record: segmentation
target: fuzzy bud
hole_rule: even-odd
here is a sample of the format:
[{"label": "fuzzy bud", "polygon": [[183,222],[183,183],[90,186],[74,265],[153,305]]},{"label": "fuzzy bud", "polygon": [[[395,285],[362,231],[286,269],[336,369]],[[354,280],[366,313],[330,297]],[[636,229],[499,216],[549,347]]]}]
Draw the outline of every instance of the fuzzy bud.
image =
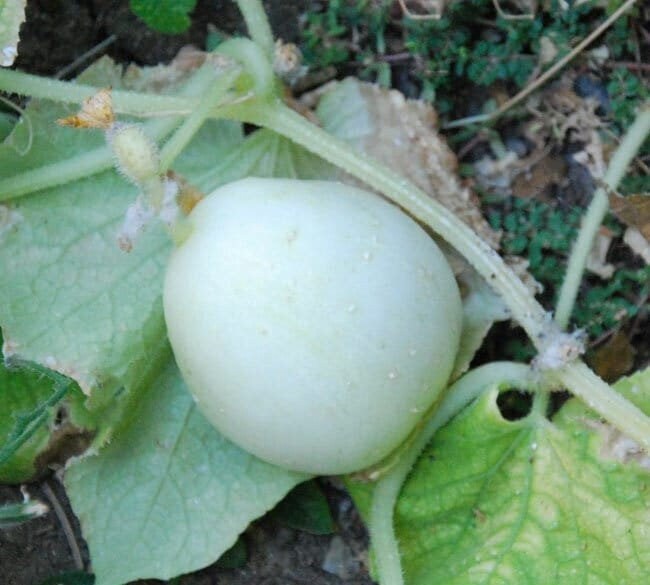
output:
[{"label": "fuzzy bud", "polygon": [[137,185],[141,186],[159,174],[160,164],[158,152],[156,145],[145,133],[140,125],[120,125],[113,127],[107,134],[108,141],[116,158],[117,167],[124,176]]}]

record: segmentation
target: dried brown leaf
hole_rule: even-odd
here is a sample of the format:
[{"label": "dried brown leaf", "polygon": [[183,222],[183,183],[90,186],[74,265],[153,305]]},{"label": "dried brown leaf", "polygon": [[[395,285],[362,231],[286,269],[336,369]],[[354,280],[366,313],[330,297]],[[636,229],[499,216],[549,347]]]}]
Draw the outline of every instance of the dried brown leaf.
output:
[{"label": "dried brown leaf", "polygon": [[511,186],[512,194],[517,197],[524,199],[532,198],[549,203],[551,199],[550,191],[552,186],[561,182],[566,177],[566,164],[560,156],[554,155],[544,156],[524,172],[520,172],[515,176]]},{"label": "dried brown leaf", "polygon": [[614,194],[610,194],[609,199],[611,212],[622,222],[628,226],[637,229],[644,236],[646,240],[650,240],[650,195],[644,194],[631,195],[624,197]]},{"label": "dried brown leaf", "polygon": [[635,350],[626,334],[622,331],[618,331],[603,345],[594,351],[588,359],[589,362],[597,374],[607,382],[614,382],[631,370],[634,364]]},{"label": "dried brown leaf", "polygon": [[57,122],[60,125],[75,128],[107,130],[111,128],[115,120],[110,87],[99,90],[96,94],[84,100],[78,113],[64,118],[58,119]]},{"label": "dried brown leaf", "polygon": [[[492,248],[498,248],[499,234],[492,229],[482,215],[478,199],[457,177],[457,159],[444,140],[437,132],[437,115],[430,105],[422,101],[406,99],[399,91],[382,89],[375,85],[349,78],[341,82],[328,84],[325,96],[335,90],[340,96],[335,103],[328,106],[344,110],[348,106],[347,116],[355,116],[355,127],[344,136],[358,148],[410,180],[475,230]],[[348,111],[352,102],[359,111]]]}]

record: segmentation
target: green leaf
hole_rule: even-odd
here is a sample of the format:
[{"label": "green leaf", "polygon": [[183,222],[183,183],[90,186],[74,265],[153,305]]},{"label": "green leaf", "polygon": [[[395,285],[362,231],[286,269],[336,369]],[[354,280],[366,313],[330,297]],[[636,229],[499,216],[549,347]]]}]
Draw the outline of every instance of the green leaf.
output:
[{"label": "green leaf", "polygon": [[0,143],[4,141],[9,135],[12,131],[16,123],[16,117],[13,115],[6,112],[0,111]]},{"label": "green leaf", "polygon": [[89,546],[97,585],[117,585],[140,578],[167,579],[209,565],[234,544],[238,536],[250,522],[270,509],[296,484],[305,479],[304,475],[289,472],[262,462],[225,440],[200,414],[185,387],[175,366],[170,362],[142,399],[128,426],[97,456],[89,456],[71,466],[66,474],[65,485]]},{"label": "green leaf", "polygon": [[326,180],[335,178],[338,172],[328,163],[287,139],[263,128],[253,133],[240,145],[211,168],[206,168],[205,172],[197,174],[195,182],[197,186],[208,192],[225,183],[247,176]]},{"label": "green leaf", "polygon": [[179,34],[185,32],[189,27],[191,23],[189,13],[195,8],[196,0],[131,0],[130,5],[133,12],[144,21],[151,28],[163,33],[172,34]]},{"label": "green leaf", "polygon": [[327,500],[319,486],[315,481],[311,480],[296,486],[278,505],[273,512],[273,516],[281,522],[292,528],[319,535],[330,534],[334,531],[335,527]]},{"label": "green leaf", "polygon": [[26,0],[0,0],[0,67],[8,67],[12,65],[17,55],[17,48],[19,36],[19,29],[25,18],[25,10]]},{"label": "green leaf", "polygon": [[[130,254],[120,251],[116,238],[128,207],[135,201],[137,190],[112,170],[18,199],[8,207],[13,218],[11,226],[4,232],[0,253],[3,277],[0,281],[0,321],[6,336],[5,353],[44,365],[73,377],[87,393],[100,386],[103,391],[92,399],[107,404],[123,386],[130,388],[137,386],[148,363],[153,362],[164,344],[165,332],[161,299],[163,273],[171,243],[165,231],[158,225],[149,226]],[[101,132],[73,130],[57,126],[55,120],[71,110],[42,100],[32,100],[26,113],[31,123],[31,147],[27,154],[17,152],[29,142],[27,124],[19,124],[11,138],[11,145],[0,146],[0,175],[23,171],[56,161],[74,162],[75,156],[105,144]],[[229,122],[210,122],[195,138],[174,168],[192,182],[197,174],[212,168],[243,140],[240,125]],[[113,66],[102,61],[83,76],[88,79],[101,79],[119,87]]]},{"label": "green leaf", "polygon": [[3,267],[3,277],[0,283],[0,318],[7,346],[22,358],[42,364],[74,378],[87,393],[97,386],[130,385],[158,349],[164,331],[160,294],[165,263],[170,247],[169,238],[159,226],[153,226],[139,239],[132,253],[125,253],[117,246],[116,237],[127,208],[135,199],[137,192],[112,170],[35,196],[20,198],[12,209],[22,218],[6,236],[0,249],[0,263]]},{"label": "green leaf", "polygon": [[0,445],[0,482],[9,483],[21,483],[32,479],[39,471],[36,463],[38,456],[44,452],[48,446],[54,414],[54,408],[68,390],[68,384],[58,379],[50,377],[24,367],[16,370],[9,370],[0,362]]},{"label": "green leaf", "polygon": [[[396,527],[407,585],[459,584],[566,585],[592,583],[617,585],[645,583],[650,572],[650,479],[648,458],[638,452],[632,442],[600,420],[574,398],[564,405],[552,422],[535,414],[514,422],[503,419],[496,404],[497,390],[493,390],[471,405],[438,433],[417,463],[400,497],[396,512]],[[616,385],[638,396],[647,407],[650,395],[650,370]]]}]

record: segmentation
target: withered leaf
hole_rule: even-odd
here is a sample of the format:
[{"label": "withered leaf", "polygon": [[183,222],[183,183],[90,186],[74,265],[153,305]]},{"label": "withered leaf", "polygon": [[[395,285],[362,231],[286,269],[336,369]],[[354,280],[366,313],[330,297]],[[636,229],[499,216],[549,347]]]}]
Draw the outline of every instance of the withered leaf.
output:
[{"label": "withered leaf", "polygon": [[639,230],[646,240],[650,240],[650,194],[637,194],[624,197],[610,193],[609,200],[611,211],[619,220],[628,226]]}]

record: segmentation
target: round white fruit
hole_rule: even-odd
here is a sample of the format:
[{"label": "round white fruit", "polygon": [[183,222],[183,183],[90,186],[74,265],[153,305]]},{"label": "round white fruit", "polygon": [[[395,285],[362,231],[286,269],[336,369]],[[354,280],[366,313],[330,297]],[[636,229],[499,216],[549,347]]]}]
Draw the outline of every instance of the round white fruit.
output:
[{"label": "round white fruit", "polygon": [[455,359],[461,328],[461,300],[451,269],[434,241],[402,211],[373,194],[335,182],[270,179],[246,179],[223,186],[201,201],[188,217],[190,235],[171,255],[164,288],[164,307],[169,337],[179,368],[200,409],[224,436],[262,459],[286,468],[317,474],[337,474],[355,471],[377,462],[398,446],[445,387]]}]

